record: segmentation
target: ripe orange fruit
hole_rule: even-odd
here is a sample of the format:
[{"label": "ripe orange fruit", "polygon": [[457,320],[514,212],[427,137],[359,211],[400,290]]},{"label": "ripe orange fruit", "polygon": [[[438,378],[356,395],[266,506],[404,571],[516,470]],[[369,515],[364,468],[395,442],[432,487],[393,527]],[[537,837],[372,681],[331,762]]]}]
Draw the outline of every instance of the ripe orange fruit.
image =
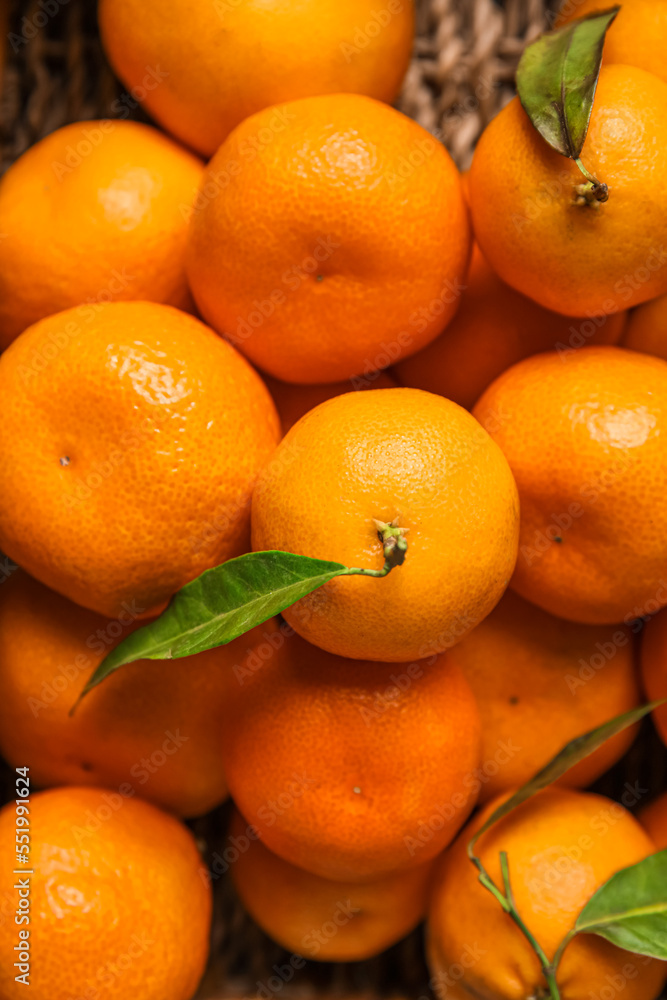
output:
[{"label": "ripe orange fruit", "polygon": [[[192,835],[180,822],[146,802],[93,788],[67,787],[29,795],[30,865],[30,922],[19,927],[13,920],[0,921],[0,995],[5,1000],[17,1000],[26,994],[25,982],[16,982],[14,964],[23,954],[15,948],[24,941],[28,942],[29,994],[33,1000],[69,1000],[73,997],[95,997],[99,1000],[130,996],[138,1000],[191,1000],[207,960],[211,902],[206,874]],[[3,898],[11,897],[20,908],[16,873],[16,805],[12,800],[0,813],[0,884]],[[29,939],[18,939],[21,931],[29,932]]]},{"label": "ripe orange fruit", "polygon": [[235,810],[230,825],[230,842],[244,847],[230,870],[236,890],[244,906],[259,926],[278,943],[298,956],[323,961],[357,961],[376,956],[408,934],[425,917],[428,893],[433,865],[429,862],[407,871],[395,872],[376,882],[364,883],[332,881],[312,874],[281,859],[257,839],[257,831]]},{"label": "ripe orange fruit", "polygon": [[502,595],[515,565],[518,516],[516,488],[504,457],[488,435],[466,411],[441,397],[413,389],[399,388],[341,395],[312,409],[287,434],[259,478],[251,509],[253,549],[279,549],[359,567],[382,569],[384,560],[374,518],[408,529],[406,562],[381,580],[358,576],[337,578],[283,612],[286,619],[304,638],[338,655],[392,662],[428,657],[451,646],[487,615]]},{"label": "ripe orange fruit", "polygon": [[609,345],[579,351],[547,353],[523,360],[492,382],[473,411],[502,449],[516,478],[521,504],[519,555],[511,586],[525,598],[560,617],[591,624],[626,622],[656,611],[667,602],[667,585],[664,580],[667,555],[667,498],[664,475],[667,452],[667,362]]},{"label": "ripe orange fruit", "polygon": [[[508,590],[492,613],[451,650],[451,655],[461,667],[477,699],[482,721],[481,801],[485,801],[506,790],[523,785],[560,751],[566,742],[641,704],[641,698],[634,666],[632,635],[628,628],[582,625],[556,618]],[[589,785],[621,758],[632,742],[635,730],[624,730],[566,773],[559,783],[580,788]]]},{"label": "ripe orange fruit", "polygon": [[[530,799],[480,837],[476,852],[494,882],[502,887],[499,853],[507,851],[511,884],[518,912],[550,960],[587,901],[614,873],[654,853],[654,846],[638,822],[619,804],[597,795],[550,788]],[[490,892],[479,883],[477,870],[466,856],[467,843],[502,800],[496,799],[471,822],[444,855],[436,873],[429,914],[429,960],[433,988],[448,1000],[471,1000],[480,996],[507,1000],[548,995],[537,956],[526,939]],[[613,983],[626,1000],[655,1000],[665,980],[667,964],[629,953],[596,936],[585,934],[576,936],[566,948],[556,974],[562,1000],[586,1000],[603,995]]]},{"label": "ripe orange fruit", "polygon": [[0,428],[0,549],[42,582],[80,604],[114,618],[131,601],[147,615],[161,606],[173,593],[205,569],[247,549],[251,493],[257,475],[279,438],[278,416],[266,388],[245,359],[195,318],[161,304],[115,303],[65,311],[31,326],[0,358],[0,376],[3,386],[3,417]]},{"label": "ripe orange fruit", "polygon": [[546,309],[512,289],[497,276],[475,243],[466,284],[457,313],[445,330],[429,346],[396,365],[395,372],[402,384],[438,393],[470,409],[492,381],[513,364],[530,355],[562,346],[567,349],[593,344],[616,344],[621,336],[628,316],[623,312],[595,319],[566,317]]},{"label": "ripe orange fruit", "polygon": [[281,420],[283,435],[304,415],[316,406],[330,398],[352,391],[362,391],[372,389],[395,388],[398,384],[386,371],[372,372],[367,376],[360,376],[343,382],[320,385],[295,385],[282,382],[269,376],[265,376],[264,380],[276,405]]},{"label": "ripe orange fruit", "polygon": [[469,254],[470,228],[458,171],[444,147],[414,121],[386,105],[363,96],[340,94],[302,99],[254,114],[235,129],[207,166],[201,190],[205,197],[201,209],[193,214],[186,264],[192,292],[203,316],[263,370],[284,381],[299,383],[335,382],[384,367],[428,344],[444,327],[456,309]]},{"label": "ripe orange fruit", "polygon": [[[102,120],[70,124],[55,131],[30,148],[6,173],[0,184],[0,274],[0,349],[4,348],[29,325],[46,316],[83,303],[102,303],[114,300],[150,300],[189,309],[191,302],[183,266],[189,215],[203,171],[202,162],[155,129],[135,122]],[[75,318],[83,323],[91,307],[83,305]]]},{"label": "ripe orange fruit", "polygon": [[589,172],[609,186],[609,200],[604,204],[576,203],[584,178],[574,162],[553,151],[534,128],[516,97],[487,126],[475,151],[469,179],[470,201],[475,234],[489,263],[504,281],[546,308],[572,316],[591,316],[617,312],[667,292],[667,253],[662,246],[667,219],[667,166],[654,151],[667,145],[667,83],[637,67],[613,65],[601,69],[582,160]]},{"label": "ripe orange fruit", "polygon": [[641,811],[638,818],[654,842],[657,849],[662,850],[667,849],[667,793],[664,793],[656,799]]},{"label": "ripe orange fruit", "polygon": [[231,684],[221,726],[223,762],[232,798],[247,821],[256,827],[265,845],[285,860],[323,878],[339,881],[372,881],[425,864],[447,845],[474,806],[474,770],[479,764],[480,723],[476,703],[459,667],[447,657],[397,666],[333,656],[282,630],[273,620],[233,669],[239,685]]},{"label": "ripe orange fruit", "polygon": [[636,351],[653,355],[667,360],[667,295],[663,295],[643,304],[632,311],[622,340],[622,345]]},{"label": "ripe orange fruit", "polygon": [[[624,0],[615,20],[610,27],[605,39],[603,54],[605,66],[619,63],[639,67],[667,80],[664,54],[667,47],[667,0]],[[565,0],[559,12],[557,26],[608,8],[598,0]]]},{"label": "ripe orange fruit", "polygon": [[68,713],[84,685],[105,655],[137,626],[137,615],[130,605],[113,622],[70,602],[20,571],[14,574],[0,589],[0,751],[11,766],[30,765],[31,781],[38,786],[69,784],[131,788],[143,798],[183,816],[201,815],[218,805],[228,795],[219,754],[219,726],[235,650],[231,645],[174,661],[139,661],[112,675],[84,699],[71,719]]},{"label": "ripe orange fruit", "polygon": [[[305,96],[342,92],[361,93],[390,103],[396,97],[411,56],[414,27],[414,0],[384,0],[379,6],[371,0],[307,0],[286,4],[277,0],[222,0],[213,4],[208,0],[171,0],[168,8],[154,0],[101,0],[99,11],[100,28],[107,55],[120,78],[160,123],[189,145],[210,157],[236,124],[263,108]],[[249,145],[244,160],[252,156],[255,145]],[[266,141],[258,132],[258,143]]]},{"label": "ripe orange fruit", "polygon": [[[643,684],[650,701],[658,701],[667,698],[667,614],[661,612],[646,623],[642,639],[640,659]],[[663,741],[667,745],[667,705],[663,705],[653,712],[653,717],[657,730]],[[648,609],[654,613],[655,609]]]}]

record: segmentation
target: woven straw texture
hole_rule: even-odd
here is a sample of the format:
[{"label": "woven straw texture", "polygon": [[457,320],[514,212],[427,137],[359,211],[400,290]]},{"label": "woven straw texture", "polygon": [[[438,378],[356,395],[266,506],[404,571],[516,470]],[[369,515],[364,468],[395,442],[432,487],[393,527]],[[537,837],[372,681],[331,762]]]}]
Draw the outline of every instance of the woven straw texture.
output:
[{"label": "woven straw texture", "polygon": [[[523,46],[551,24],[557,0],[509,0],[502,6],[491,0],[418,0],[418,22],[414,56],[398,106],[442,139],[462,169],[468,166],[476,140],[485,124],[512,95],[514,74]],[[127,97],[121,104],[123,117],[144,119],[140,109],[125,94],[106,63],[97,32],[94,0],[51,0],[48,9],[58,10],[52,17],[45,13],[43,0],[0,0],[0,8],[7,20],[5,77],[2,96],[0,138],[3,169],[40,137],[67,122],[88,118],[118,115],[118,98]]]},{"label": "woven straw texture", "polygon": [[[418,26],[413,59],[397,106],[442,139],[462,170],[468,167],[476,141],[484,126],[514,93],[513,80],[518,59],[526,43],[552,25],[558,0],[508,0],[503,4],[488,0],[418,0]],[[94,0],[50,0],[51,16],[45,17],[43,0],[0,0],[0,27],[6,40],[0,116],[0,166],[4,170],[33,142],[67,122],[98,117],[120,117],[149,120],[110,71],[99,42]],[[298,997],[380,997],[429,998],[428,974],[423,957],[423,935],[421,929],[375,960],[343,966],[310,962],[287,983],[276,976],[275,966],[285,966],[291,956],[272,942],[249,920],[236,899],[227,875],[214,882],[215,914],[212,957],[197,1000],[261,995],[267,1000]],[[597,784],[596,791],[618,797],[628,781],[656,790],[667,787],[667,755],[648,722],[627,758]],[[207,860],[223,846],[229,809],[226,805],[191,825]],[[11,773],[0,763],[0,802],[9,799]]]}]

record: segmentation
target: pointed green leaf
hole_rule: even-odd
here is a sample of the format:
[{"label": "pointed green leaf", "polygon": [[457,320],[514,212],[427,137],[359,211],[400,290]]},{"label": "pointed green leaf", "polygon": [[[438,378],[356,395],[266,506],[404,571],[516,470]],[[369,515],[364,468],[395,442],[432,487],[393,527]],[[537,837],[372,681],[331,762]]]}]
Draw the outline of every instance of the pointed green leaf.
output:
[{"label": "pointed green leaf", "polygon": [[188,656],[229,642],[272,617],[335,577],[351,571],[341,564],[280,551],[266,551],[246,554],[208,570],[178,592],[160,617],[134,632],[109,653],[96,670],[82,693],[81,697],[120,667],[140,659],[168,659]]},{"label": "pointed green leaf", "polygon": [[468,856],[473,859],[475,846],[479,838],[493,825],[525,801],[555,781],[581,760],[593,753],[598,747],[618,733],[638,722],[665,701],[657,701],[632,710],[613,719],[591,731],[568,742],[556,756],[527,783],[502,804],[489,818],[476,833],[468,845]]},{"label": "pointed green leaf", "polygon": [[574,928],[577,933],[592,933],[602,937],[621,948],[637,954],[667,960],[667,850],[663,850],[613,875],[591,898],[579,915]]},{"label": "pointed green leaf", "polygon": [[525,49],[517,70],[516,81],[519,98],[534,127],[552,147],[564,156],[575,159],[580,156],[587,133],[601,62],[605,34],[621,7],[615,6],[606,10],[572,22],[559,29],[543,35]]}]

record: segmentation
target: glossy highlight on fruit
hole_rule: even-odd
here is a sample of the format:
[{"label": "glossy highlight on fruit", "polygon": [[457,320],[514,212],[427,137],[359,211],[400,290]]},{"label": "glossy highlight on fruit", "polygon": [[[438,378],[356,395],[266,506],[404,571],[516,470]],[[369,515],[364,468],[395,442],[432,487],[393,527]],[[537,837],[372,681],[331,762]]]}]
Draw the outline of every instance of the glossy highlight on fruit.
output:
[{"label": "glossy highlight on fruit", "polygon": [[47,586],[91,609],[115,619],[131,602],[141,616],[156,613],[177,590],[208,568],[247,550],[251,494],[257,475],[279,439],[279,422],[273,403],[260,378],[237,352],[198,320],[169,306],[152,303],[113,303],[69,310],[39,322],[23,333],[0,358],[4,410],[0,430],[0,549]]},{"label": "glossy highlight on fruit", "polygon": [[[210,158],[235,125],[264,108],[311,95],[350,92],[392,102],[397,95],[411,55],[414,26],[414,0],[296,0],[170,0],[168,6],[155,0],[101,0],[99,8],[100,30],[107,55],[120,78],[164,127],[190,146]],[[257,142],[267,142],[263,133],[258,132]]]},{"label": "glossy highlight on fruit", "polygon": [[383,560],[375,519],[406,529],[408,552],[403,565],[381,581],[357,576],[335,579],[282,612],[291,626],[310,642],[339,655],[398,663],[429,657],[451,647],[484,618],[501,597],[514,570],[519,512],[515,484],[505,459],[489,435],[467,411],[442,397],[414,389],[397,388],[347,394],[331,399],[310,411],[288,432],[259,478],[253,498],[252,543],[255,550],[278,549],[335,561],[351,567],[382,568]]},{"label": "glossy highlight on fruit", "polygon": [[667,83],[642,69],[625,65],[602,65],[582,159],[588,171],[609,187],[609,200],[597,206],[577,203],[579,188],[584,179],[576,164],[550,148],[532,125],[517,96],[505,106],[485,130],[477,146],[469,176],[469,195],[475,237],[491,266],[506,283],[544,307],[569,316],[597,316],[618,312],[667,292],[667,258],[662,239],[667,221],[667,162],[655,151],[667,145]]},{"label": "glossy highlight on fruit", "polygon": [[83,687],[103,658],[118,642],[142,624],[131,605],[112,620],[70,602],[19,570],[0,587],[0,752],[10,766],[19,767],[29,760],[31,781],[40,788],[62,785],[91,785],[116,790],[123,784],[154,804],[184,817],[198,816],[217,806],[228,796],[219,750],[219,725],[230,681],[230,669],[238,652],[233,644],[175,661],[140,661],[115,674],[81,703],[72,717],[69,713]]},{"label": "glossy highlight on fruit", "polygon": [[[0,995],[5,1000],[16,1000],[29,994],[35,1000],[67,1000],[89,993],[105,1000],[128,995],[140,1000],[191,1000],[206,964],[212,903],[209,880],[191,832],[177,820],[153,806],[123,792],[72,786],[30,794],[31,869],[27,878],[30,890],[30,961],[29,990],[14,978],[20,927],[11,918],[0,921]],[[0,811],[0,896],[17,900],[14,837],[17,809],[13,801]]]},{"label": "glossy highlight on fruit", "polygon": [[[456,313],[470,250],[470,227],[458,170],[442,144],[416,122],[392,108],[362,95],[337,94],[301,99],[259,112],[238,125],[208,164],[201,186],[201,205],[192,217],[186,268],[191,289],[202,316],[262,370],[283,381],[304,384],[336,382],[387,367],[429,343]],[[272,140],[253,145],[254,138],[267,134]]]},{"label": "glossy highlight on fruit", "polygon": [[[507,852],[512,889],[518,912],[550,960],[591,895],[617,871],[640,861],[655,851],[649,837],[634,817],[618,803],[594,794],[549,787],[521,805],[479,838],[476,852],[494,882],[502,886],[499,851]],[[510,1000],[539,995],[546,987],[535,951],[489,891],[478,882],[478,872],[466,855],[467,843],[503,799],[495,799],[477,816],[443,855],[435,878],[428,924],[428,954],[434,988],[449,986],[448,1000],[476,1000],[479,996]],[[578,934],[565,949],[556,975],[562,1000],[589,1000],[620,975],[624,983],[623,996],[630,1000],[656,1000],[666,979],[667,964],[631,954],[593,934]],[[455,983],[448,975],[454,963],[461,963],[466,956],[464,976]]]},{"label": "glossy highlight on fruit", "polygon": [[475,406],[474,413],[501,448],[513,472],[521,501],[520,549],[511,585],[521,596],[559,617],[589,624],[628,623],[656,611],[667,602],[664,568],[667,555],[667,497],[665,474],[667,455],[667,361],[611,346],[599,346],[583,350],[545,353],[519,362],[494,381]]},{"label": "glossy highlight on fruit", "polygon": [[255,825],[265,846],[285,860],[324,879],[346,882],[372,882],[416,868],[431,860],[449,843],[472,809],[478,789],[474,772],[479,763],[480,722],[476,703],[459,667],[446,654],[432,660],[398,665],[355,660],[320,651],[274,621],[260,627],[236,665],[221,723],[222,759],[232,798],[248,823]]},{"label": "glossy highlight on fruit", "polygon": [[81,322],[93,303],[147,300],[191,310],[193,302],[186,282],[184,259],[189,215],[203,172],[203,162],[153,127],[132,121],[104,119],[70,124],[55,130],[27,151],[6,171],[0,186],[0,351],[24,330],[42,318],[81,304]]}]

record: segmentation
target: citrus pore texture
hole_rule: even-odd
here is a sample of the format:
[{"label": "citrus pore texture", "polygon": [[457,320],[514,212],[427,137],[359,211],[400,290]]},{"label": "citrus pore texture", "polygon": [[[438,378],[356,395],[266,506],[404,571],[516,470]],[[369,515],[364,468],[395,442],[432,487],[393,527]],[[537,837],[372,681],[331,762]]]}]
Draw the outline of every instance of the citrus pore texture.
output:
[{"label": "citrus pore texture", "polygon": [[27,327],[42,318],[83,302],[101,303],[116,300],[150,300],[185,308],[192,305],[183,265],[189,215],[203,171],[203,162],[154,128],[136,122],[103,120],[71,124],[55,131],[30,148],[6,171],[0,186],[0,350]]},{"label": "citrus pore texture", "polygon": [[620,339],[627,321],[627,313],[622,312],[594,319],[586,317],[568,317],[544,308],[512,288],[498,277],[475,244],[460,305],[455,316],[442,333],[424,349],[396,365],[394,370],[400,384],[438,393],[470,410],[490,383],[506,369],[523,358],[562,345],[578,348],[592,344],[615,344]]},{"label": "citrus pore texture", "polygon": [[444,147],[417,123],[390,107],[364,96],[339,94],[299,100],[262,111],[239,124],[208,164],[193,214],[187,258],[189,283],[202,315],[265,372],[290,383],[334,382],[388,365],[425,345],[442,330],[457,308],[470,247],[470,229],[458,171]]},{"label": "citrus pore texture", "polygon": [[248,844],[231,867],[231,877],[244,907],[272,939],[296,954],[321,961],[357,961],[376,956],[408,934],[425,916],[433,864],[427,863],[406,871],[396,871],[377,881],[366,883],[333,881],[319,877],[283,860],[262,844],[252,827],[236,809],[230,824],[229,837],[242,845]]},{"label": "citrus pore texture", "polygon": [[[105,1000],[133,997],[139,1000],[191,1000],[207,960],[211,897],[207,874],[190,831],[177,820],[142,800],[94,788],[67,787],[30,795],[30,883],[31,919],[28,925],[31,961],[29,995],[37,1000],[62,1000],[89,995]],[[16,905],[15,845],[16,807],[13,801],[0,812],[0,896]],[[0,994],[4,1000],[17,1000],[27,993],[25,985],[14,980],[19,928],[11,918],[0,922]]]},{"label": "citrus pore texture", "polygon": [[141,623],[131,607],[112,620],[70,602],[19,570],[0,589],[0,751],[11,767],[19,767],[29,760],[31,780],[39,787],[58,785],[95,785],[116,790],[123,784],[157,805],[183,816],[202,815],[219,804],[227,794],[219,747],[219,722],[237,651],[232,644],[191,656],[167,661],[141,660],[114,673],[85,697],[71,717],[70,710],[104,656]]},{"label": "citrus pore texture", "polygon": [[155,0],[102,0],[99,7],[100,28],[106,52],[118,75],[159,122],[193,148],[210,157],[230,131],[244,119],[265,107],[309,95],[342,92],[362,93],[389,102],[396,96],[411,56],[414,25],[414,0],[385,0],[380,6],[372,0],[223,0],[170,0],[168,6]]},{"label": "citrus pore texture", "polygon": [[[616,872],[654,853],[653,843],[634,817],[619,804],[598,795],[548,788],[521,805],[480,837],[475,852],[496,885],[502,885],[499,852],[507,852],[511,885],[518,912],[550,960],[589,898]],[[465,956],[467,971],[447,996],[457,1000],[475,1000],[480,997],[516,1000],[539,995],[544,983],[537,955],[518,927],[508,919],[495,897],[479,882],[477,870],[466,855],[468,841],[501,803],[502,798],[494,800],[468,825],[444,855],[435,875],[428,923],[429,963],[435,982],[447,983],[448,971]],[[665,979],[666,964],[631,954],[592,934],[577,935],[564,951],[556,976],[563,1000],[591,1000],[622,974],[622,995],[630,1000],[655,1000]]]},{"label": "citrus pore texture", "polygon": [[[477,699],[483,721],[481,801],[485,801],[510,788],[522,786],[553,758],[567,742],[640,705],[641,694],[635,668],[632,630],[622,626],[584,625],[558,618],[525,601],[509,589],[492,612],[451,650],[451,656],[459,663]],[[611,767],[627,751],[637,731],[628,728],[605,743],[565,773],[559,783],[573,787],[586,787]]]},{"label": "citrus pore texture", "polygon": [[278,410],[284,435],[303,415],[327,399],[355,390],[360,391],[396,387],[397,383],[387,372],[382,371],[337,383],[306,385],[297,385],[283,382],[266,375],[264,379]]},{"label": "citrus pore texture", "polygon": [[488,261],[504,281],[547,308],[572,316],[590,316],[617,312],[667,292],[667,252],[663,246],[667,215],[667,160],[662,151],[667,144],[667,83],[644,70],[630,66],[604,65],[600,73],[587,137],[581,156],[588,171],[609,187],[609,201],[596,207],[575,204],[576,189],[585,179],[575,164],[552,149],[537,132],[515,97],[486,128],[476,149],[469,177],[469,195],[475,235]]},{"label": "citrus pore texture", "polygon": [[529,601],[560,617],[591,624],[624,622],[650,614],[666,603],[665,564],[667,557],[667,439],[664,428],[667,417],[667,362],[610,345],[576,351],[546,353],[526,359],[504,372],[485,392],[473,411],[506,455],[515,478],[521,502],[521,524],[518,561],[511,586]]},{"label": "citrus pore texture", "polygon": [[252,540],[254,549],[280,549],[342,563],[346,566],[382,569],[384,560],[374,518],[407,528],[408,552],[404,563],[382,579],[355,577],[337,578],[284,611],[285,618],[306,639],[339,655],[395,662],[427,657],[451,646],[491,611],[505,588],[515,564],[518,517],[516,487],[504,457],[487,433],[468,412],[444,398],[415,389],[398,388],[345,394],[321,404],[301,419],[288,433],[261,475],[253,497]]},{"label": "citrus pore texture", "polygon": [[231,684],[226,708],[221,717],[222,759],[232,798],[248,823],[255,825],[265,846],[292,864],[321,877],[338,881],[373,881],[400,871],[413,869],[431,860],[449,843],[471,811],[476,798],[475,770],[479,764],[480,725],[477,704],[459,667],[445,654],[432,660],[401,665],[354,660],[325,653],[273,621],[259,627],[234,672],[239,684]]},{"label": "citrus pore texture", "polygon": [[145,614],[163,604],[174,592],[205,569],[247,549],[251,493],[257,475],[279,438],[278,417],[267,390],[244,358],[196,319],[168,306],[151,303],[114,303],[77,307],[44,320],[25,331],[0,358],[4,410],[0,438],[0,548],[38,579],[76,602],[114,618],[128,601]]}]

